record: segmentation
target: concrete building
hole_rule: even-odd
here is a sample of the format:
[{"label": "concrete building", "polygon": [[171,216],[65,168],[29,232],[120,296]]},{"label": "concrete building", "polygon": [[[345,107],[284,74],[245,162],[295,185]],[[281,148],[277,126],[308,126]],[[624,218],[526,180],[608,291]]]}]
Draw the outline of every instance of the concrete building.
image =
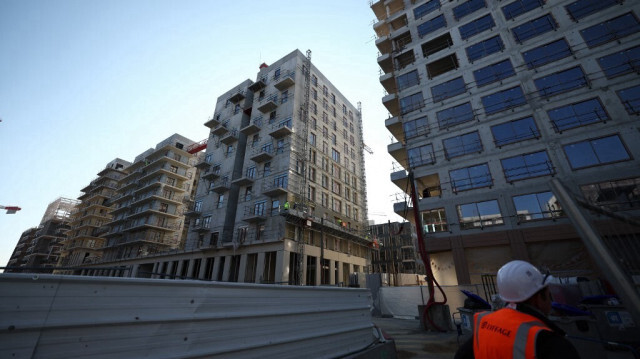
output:
[{"label": "concrete building", "polygon": [[[403,191],[407,190],[408,170],[413,172],[420,195],[419,208],[435,275],[441,284],[480,283],[481,273],[494,273],[504,263],[514,258],[526,259],[554,270],[593,270],[593,265],[580,240],[551,190],[549,180],[556,177],[575,195],[612,211],[624,211],[624,216],[637,216],[640,193],[640,135],[638,124],[640,105],[640,79],[637,74],[640,51],[640,3],[633,1],[597,0],[524,0],[508,1],[378,0],[370,5],[377,18],[373,27],[377,35],[378,60],[381,70],[380,82],[388,94],[381,99],[391,115],[384,123],[397,141],[388,146],[388,150],[401,167],[390,175],[392,180]],[[403,201],[394,205],[395,212],[402,215],[411,203]]]},{"label": "concrete building", "polygon": [[369,263],[370,240],[366,237],[366,206],[361,114],[310,61],[310,52],[307,56],[296,50],[272,64],[260,66],[256,81],[246,80],[218,97],[213,117],[204,124],[211,129],[204,161],[197,165],[202,170],[194,204],[187,215],[193,219],[185,249],[199,253],[194,259],[161,260],[154,264],[153,272],[226,281],[304,284],[314,285],[348,283],[349,273],[363,271]]},{"label": "concrete building", "polygon": [[32,228],[27,230],[22,234],[8,263],[7,267],[15,267],[12,269],[7,269],[6,272],[18,272],[51,273],[58,262],[63,242],[66,237],[66,233],[70,228],[70,215],[75,209],[79,202],[75,200],[60,197],[49,204],[38,227]]},{"label": "concrete building", "polygon": [[[58,267],[78,267],[88,264],[100,262],[102,258],[102,251],[106,244],[106,239],[104,235],[108,230],[107,223],[111,222],[111,205],[110,201],[114,196],[119,182],[126,174],[125,170],[130,166],[129,162],[117,158],[109,162],[106,166],[91,183],[81,190],[82,194],[78,197],[79,203],[72,212],[70,218],[70,228],[64,240]],[[61,273],[74,273],[70,270],[61,270]]]},{"label": "concrete building", "polygon": [[180,135],[174,134],[136,157],[128,167],[120,168],[124,173],[118,171],[118,186],[109,203],[112,207],[111,212],[112,219],[107,224],[108,232],[103,235],[106,240],[102,252],[101,265],[110,265],[126,259],[139,258],[174,249],[183,249],[185,241],[187,228],[184,213],[193,197],[197,183],[197,170],[195,166],[198,156],[188,152],[188,147],[196,143]]},{"label": "concrete building", "polygon": [[387,273],[391,275],[402,274],[424,274],[424,267],[420,259],[412,234],[411,223],[407,222],[392,222],[394,223],[379,224],[370,226],[371,236],[375,243],[374,250],[372,254],[372,271],[375,273]]}]

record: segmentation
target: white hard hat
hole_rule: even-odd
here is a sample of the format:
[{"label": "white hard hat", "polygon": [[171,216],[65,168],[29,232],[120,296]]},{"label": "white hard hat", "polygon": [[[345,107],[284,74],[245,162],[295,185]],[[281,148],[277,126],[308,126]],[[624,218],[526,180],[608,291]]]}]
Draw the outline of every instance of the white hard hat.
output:
[{"label": "white hard hat", "polygon": [[503,265],[499,270],[497,274],[497,281],[498,291],[501,299],[507,302],[517,303],[522,302],[530,298],[537,292],[548,285],[551,278],[549,275],[544,275],[535,267],[526,261],[514,260]]}]

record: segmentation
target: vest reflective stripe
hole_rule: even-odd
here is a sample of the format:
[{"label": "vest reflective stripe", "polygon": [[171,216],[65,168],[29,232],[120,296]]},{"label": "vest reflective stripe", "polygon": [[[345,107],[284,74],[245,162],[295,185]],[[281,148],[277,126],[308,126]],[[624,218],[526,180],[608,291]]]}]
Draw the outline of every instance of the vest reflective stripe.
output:
[{"label": "vest reflective stripe", "polygon": [[534,352],[529,354],[536,356],[535,349],[535,341],[540,330],[537,330],[533,336],[533,338],[530,334],[530,330],[534,327],[547,328],[544,324],[538,321],[532,321],[523,323],[519,326],[517,331],[513,348],[513,359],[527,359],[527,345],[530,344],[529,350]]},{"label": "vest reflective stripe", "polygon": [[477,313],[474,317],[474,324],[473,343],[474,355],[476,359],[516,358],[519,359],[532,359],[536,357],[536,340],[537,336],[541,330],[550,330],[546,325],[533,316],[509,308],[505,308],[495,312],[489,312]]}]

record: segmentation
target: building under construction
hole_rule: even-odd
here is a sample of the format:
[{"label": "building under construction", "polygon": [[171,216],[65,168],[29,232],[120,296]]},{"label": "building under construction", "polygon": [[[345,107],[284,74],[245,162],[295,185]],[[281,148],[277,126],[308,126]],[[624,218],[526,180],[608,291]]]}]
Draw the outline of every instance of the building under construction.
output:
[{"label": "building under construction", "polygon": [[370,228],[371,236],[374,242],[372,257],[372,272],[389,274],[392,279],[398,274],[424,274],[424,266],[417,255],[414,237],[410,222],[399,223],[399,222],[373,225]]},{"label": "building under construction", "polygon": [[66,233],[70,228],[70,216],[80,202],[75,200],[60,197],[49,204],[38,227],[31,228],[23,232],[7,265],[6,272],[19,272],[52,273],[53,268],[57,266],[63,242],[66,237]]}]

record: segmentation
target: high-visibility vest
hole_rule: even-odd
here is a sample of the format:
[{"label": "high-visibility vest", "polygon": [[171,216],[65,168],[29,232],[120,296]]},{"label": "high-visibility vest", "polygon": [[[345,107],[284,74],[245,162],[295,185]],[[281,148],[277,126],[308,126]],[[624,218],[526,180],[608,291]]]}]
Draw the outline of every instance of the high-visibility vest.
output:
[{"label": "high-visibility vest", "polygon": [[475,314],[474,319],[473,345],[474,355],[475,359],[490,359],[510,358],[519,359],[532,359],[536,358],[536,342],[538,334],[543,330],[551,330],[537,318],[531,315],[509,308],[505,308],[494,312],[484,312]]}]

